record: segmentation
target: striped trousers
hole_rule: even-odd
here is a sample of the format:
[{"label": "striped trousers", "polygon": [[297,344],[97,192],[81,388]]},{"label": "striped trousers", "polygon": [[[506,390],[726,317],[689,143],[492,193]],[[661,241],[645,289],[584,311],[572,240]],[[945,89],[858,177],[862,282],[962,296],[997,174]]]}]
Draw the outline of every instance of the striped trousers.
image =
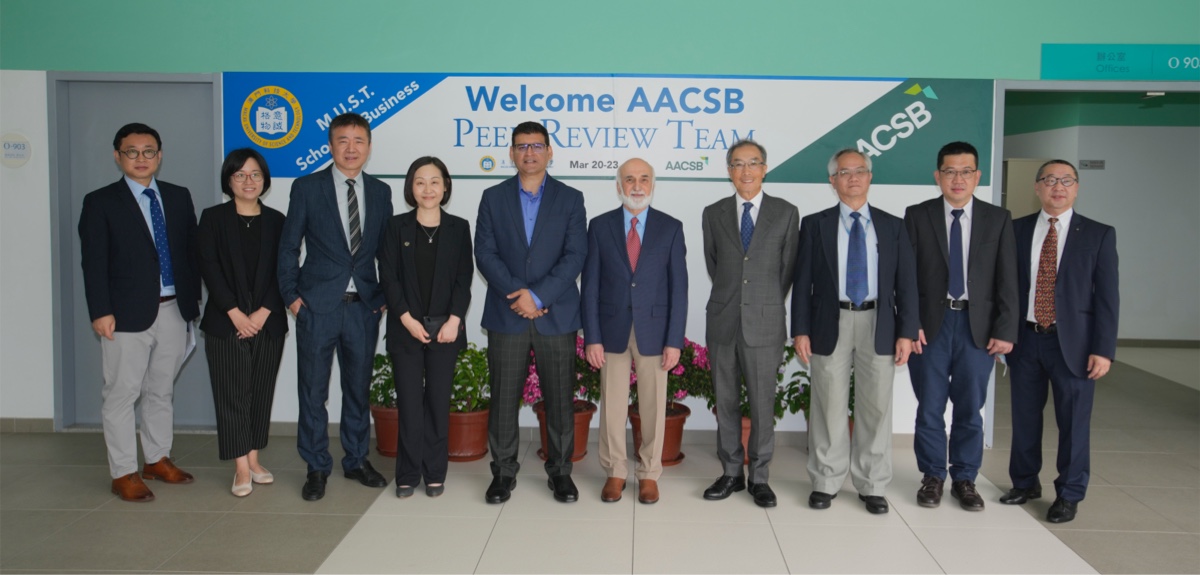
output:
[{"label": "striped trousers", "polygon": [[223,460],[235,459],[267,445],[272,407],[278,371],[283,353],[284,337],[261,333],[253,338],[239,339],[235,335],[220,337],[208,334],[206,338],[206,355],[209,368],[217,422],[219,458]]}]

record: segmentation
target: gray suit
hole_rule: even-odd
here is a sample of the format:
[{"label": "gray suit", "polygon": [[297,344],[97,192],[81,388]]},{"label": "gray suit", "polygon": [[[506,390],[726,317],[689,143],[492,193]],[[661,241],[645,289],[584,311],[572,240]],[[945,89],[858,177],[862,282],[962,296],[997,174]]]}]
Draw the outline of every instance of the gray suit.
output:
[{"label": "gray suit", "polygon": [[705,261],[713,286],[706,309],[706,338],[712,370],[718,425],[718,455],[723,467],[723,476],[743,476],[743,450],[741,445],[740,376],[744,377],[752,424],[748,447],[750,464],[749,482],[766,483],[774,445],[774,406],[777,371],[782,357],[782,348],[787,339],[785,300],[792,284],[798,241],[798,210],[793,204],[764,194],[748,251],[743,251],[739,229],[740,199],[731,196],[708,206],[703,213],[702,224]]}]

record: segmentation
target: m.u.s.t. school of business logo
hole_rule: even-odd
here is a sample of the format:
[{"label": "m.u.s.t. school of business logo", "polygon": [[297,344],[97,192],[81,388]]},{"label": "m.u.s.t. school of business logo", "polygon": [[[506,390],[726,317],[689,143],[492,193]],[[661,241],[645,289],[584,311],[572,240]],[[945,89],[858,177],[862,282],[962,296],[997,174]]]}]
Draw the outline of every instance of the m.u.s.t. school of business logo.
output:
[{"label": "m.u.s.t. school of business logo", "polygon": [[[252,92],[243,103],[241,111],[241,119],[243,130],[250,140],[259,146],[272,149],[285,146],[296,138],[301,128],[303,116],[300,104],[295,95],[280,86],[263,86]],[[273,138],[269,137],[279,134],[283,135]]]}]

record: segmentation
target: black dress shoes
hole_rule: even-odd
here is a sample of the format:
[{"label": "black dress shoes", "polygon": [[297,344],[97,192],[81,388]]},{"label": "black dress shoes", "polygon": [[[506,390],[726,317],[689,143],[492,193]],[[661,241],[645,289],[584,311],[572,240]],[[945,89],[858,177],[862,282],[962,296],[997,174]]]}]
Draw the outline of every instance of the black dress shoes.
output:
[{"label": "black dress shoes", "polygon": [[494,477],[485,494],[486,503],[495,504],[502,503],[510,499],[511,491],[515,488],[516,482],[515,477],[505,477],[498,476]]},{"label": "black dress shoes", "polygon": [[324,498],[328,474],[318,471],[312,471],[307,474],[307,478],[302,490],[302,496],[304,500],[311,501],[316,501]]},{"label": "black dress shoes", "polygon": [[750,482],[748,485],[748,491],[753,497],[755,504],[763,508],[775,507],[777,503],[777,497],[767,483],[756,483]]},{"label": "black dress shoes", "polygon": [[741,491],[745,489],[745,480],[744,476],[727,476],[723,475],[716,480],[713,484],[704,491],[703,497],[707,500],[722,500],[727,498],[733,493]]},{"label": "black dress shoes", "polygon": [[554,497],[557,501],[567,503],[578,501],[578,491],[573,481],[569,475],[561,475],[548,478],[548,487],[553,491]]},{"label": "black dress shoes", "polygon": [[917,494],[917,501],[920,507],[935,508],[939,506],[943,494],[944,484],[944,480],[936,477],[925,475],[922,480],[922,485]]},{"label": "black dress shoes", "polygon": [[1060,497],[1056,499],[1049,509],[1047,516],[1047,521],[1051,523],[1063,523],[1072,521],[1076,515],[1078,503],[1066,500]]},{"label": "black dress shoes", "polygon": [[889,505],[884,496],[867,496],[860,494],[859,499],[865,503],[867,511],[873,514],[886,514],[889,510]]},{"label": "black dress shoes", "polygon": [[816,491],[812,491],[808,500],[808,504],[810,508],[821,510],[829,508],[833,499],[837,497],[837,493],[831,494]]},{"label": "black dress shoes", "polygon": [[1008,505],[1021,505],[1033,499],[1039,499],[1042,495],[1041,487],[1037,486],[1029,489],[1017,488],[1012,488],[999,498],[999,502]]},{"label": "black dress shoes", "polygon": [[383,475],[374,469],[370,462],[364,459],[361,468],[343,471],[346,478],[355,479],[365,486],[377,488],[382,488],[387,486],[388,482]]},{"label": "black dress shoes", "polygon": [[960,506],[965,510],[970,511],[982,511],[985,507],[984,501],[977,491],[975,485],[972,481],[964,480],[952,482],[952,496],[960,502]]}]

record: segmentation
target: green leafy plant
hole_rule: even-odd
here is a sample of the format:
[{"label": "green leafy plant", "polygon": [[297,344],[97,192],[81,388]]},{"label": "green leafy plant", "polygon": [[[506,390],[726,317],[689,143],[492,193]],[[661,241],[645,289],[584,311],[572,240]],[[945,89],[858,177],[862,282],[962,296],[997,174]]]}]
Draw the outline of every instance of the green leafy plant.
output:
[{"label": "green leafy plant", "polygon": [[468,346],[459,353],[455,370],[451,400],[451,412],[464,413],[482,411],[489,408],[490,402],[490,393],[489,374],[486,348],[478,348],[474,343],[468,343]]},{"label": "green leafy plant", "polygon": [[374,366],[369,391],[369,403],[373,406],[392,409],[396,407],[396,395],[394,378],[391,362],[387,355],[377,353],[374,358]]},{"label": "green leafy plant", "polygon": [[[777,373],[777,385],[774,406],[774,416],[777,421],[789,413],[794,414],[807,408],[810,401],[810,381],[808,372],[801,368],[795,370],[785,379],[788,365],[793,363],[796,356],[794,349],[790,346],[785,346],[781,356],[781,361]],[[707,381],[698,380],[694,382],[693,394],[705,398],[708,408],[712,409],[715,405],[715,396],[711,379],[711,371]],[[743,417],[750,417],[750,409],[744,379],[739,386],[739,408]]]}]

